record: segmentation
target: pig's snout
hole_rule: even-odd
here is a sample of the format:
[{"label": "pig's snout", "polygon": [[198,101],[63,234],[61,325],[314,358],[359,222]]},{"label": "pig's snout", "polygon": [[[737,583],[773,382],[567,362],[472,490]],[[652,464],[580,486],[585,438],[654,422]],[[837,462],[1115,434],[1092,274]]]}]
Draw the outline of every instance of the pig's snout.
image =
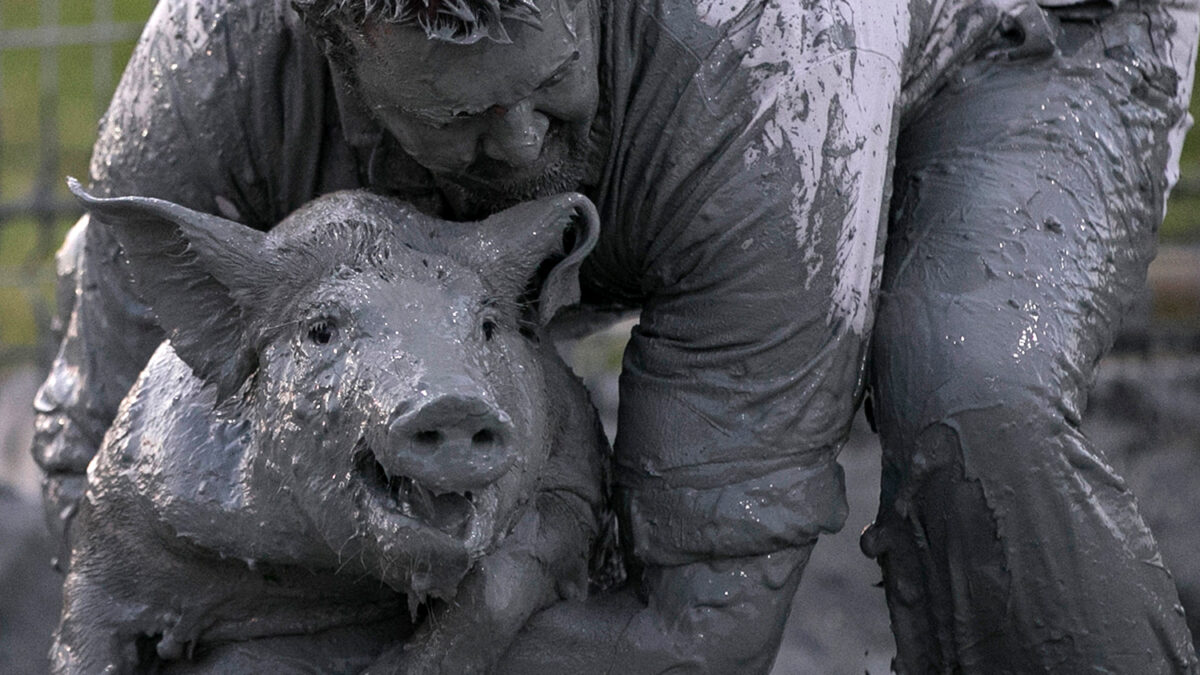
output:
[{"label": "pig's snout", "polygon": [[456,394],[447,394],[428,399],[393,419],[388,426],[388,450],[379,454],[378,458],[392,474],[393,462],[396,473],[409,477],[440,492],[463,492],[479,490],[493,483],[511,468],[516,458],[511,442],[514,436],[513,425],[508,415],[478,398]]}]

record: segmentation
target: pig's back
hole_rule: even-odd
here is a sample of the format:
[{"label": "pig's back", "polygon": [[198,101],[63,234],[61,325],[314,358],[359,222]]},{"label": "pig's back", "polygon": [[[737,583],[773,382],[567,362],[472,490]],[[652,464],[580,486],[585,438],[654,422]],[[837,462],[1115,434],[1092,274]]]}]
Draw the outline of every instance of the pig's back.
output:
[{"label": "pig's back", "polygon": [[156,351],[123,402],[88,473],[88,498],[99,507],[117,504],[163,535],[229,557],[285,563],[311,563],[322,555],[309,546],[304,523],[297,520],[296,511],[280,501],[278,488],[255,485],[262,477],[253,464],[254,445],[250,421],[236,404],[218,405],[215,388],[205,386],[177,356],[167,341]]}]

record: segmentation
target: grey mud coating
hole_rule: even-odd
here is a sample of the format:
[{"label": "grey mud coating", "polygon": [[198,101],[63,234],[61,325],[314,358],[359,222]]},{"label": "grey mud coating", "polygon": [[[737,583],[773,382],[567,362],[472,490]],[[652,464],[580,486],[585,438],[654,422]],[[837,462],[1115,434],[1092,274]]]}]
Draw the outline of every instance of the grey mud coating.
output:
[{"label": "grey mud coating", "polygon": [[91,468],[87,497],[72,533],[72,566],[65,583],[65,606],[53,653],[56,673],[171,672],[478,673],[490,668],[531,613],[553,602],[587,593],[589,552],[597,530],[607,444],[582,386],[537,333],[559,308],[578,297],[578,264],[594,244],[599,227],[592,204],[577,194],[528,203],[469,226],[437,222],[397,203],[365,192],[335,192],[298,211],[267,234],[163,201],[137,198],[95,199],[77,191],[92,213],[106,218],[130,259],[136,286],[170,335],[131,390]]},{"label": "grey mud coating", "polygon": [[[1196,659],[1173,585],[1128,491],[1077,430],[1088,386],[1132,289],[1142,283],[1185,129],[1200,16],[1193,0],[889,0],[770,2],[763,0],[537,0],[553,31],[507,23],[512,44],[432,45],[418,30],[409,37],[420,48],[372,51],[372,31],[349,28],[367,63],[333,63],[288,1],[162,0],[102,124],[89,177],[96,195],[157,197],[265,230],[317,195],[357,186],[392,195],[442,218],[463,219],[548,189],[578,189],[596,203],[602,224],[599,240],[580,270],[583,308],[632,308],[641,312],[623,363],[613,485],[633,580],[616,591],[553,605],[532,617],[497,667],[500,672],[766,672],[809,552],[820,533],[838,530],[846,516],[837,454],[868,384],[885,450],[882,507],[862,546],[882,563],[902,672],[1196,671]],[[85,471],[122,399],[164,336],[126,281],[113,229],[100,216],[73,231],[61,255],[64,340],[38,402],[37,458],[48,474],[45,499],[53,521],[64,527],[74,511]],[[456,158],[421,147],[405,109],[456,141],[473,139]],[[425,87],[400,100],[385,83],[413,80]],[[427,48],[439,64],[404,61]],[[511,72],[491,71],[491,63],[522,63]]]},{"label": "grey mud coating", "polygon": [[[1075,662],[1114,672],[1192,672],[1197,666],[1174,584],[1125,484],[1078,429],[1096,368],[1152,256],[1167,183],[1162,172],[1172,148],[1167,124],[1178,116],[1179,74],[1162,66],[1171,22],[1165,13],[1130,11],[1111,16],[1102,26],[1067,22],[1055,25],[1053,63],[1032,83],[1017,62],[980,63],[965,68],[907,129],[897,153],[896,183],[871,372],[885,454],[882,501],[876,522],[863,537],[863,549],[881,562],[903,672],[929,672],[953,662],[969,673],[1003,664],[1006,672],[1072,671]],[[958,140],[955,148],[938,145],[946,135]]]}]

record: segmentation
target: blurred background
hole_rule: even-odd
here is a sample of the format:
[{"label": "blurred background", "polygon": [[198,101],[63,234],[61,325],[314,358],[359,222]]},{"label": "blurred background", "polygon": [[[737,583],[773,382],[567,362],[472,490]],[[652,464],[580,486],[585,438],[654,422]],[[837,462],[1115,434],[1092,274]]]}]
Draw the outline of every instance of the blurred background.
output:
[{"label": "blurred background", "polygon": [[[55,353],[50,321],[54,315],[54,251],[80,212],[64,187],[65,176],[84,177],[98,123],[154,0],[5,0],[0,3],[0,674],[45,672],[50,630],[57,619],[57,575],[50,569],[51,547],[45,536],[38,496],[38,477],[29,455],[33,396]],[[1200,609],[1200,442],[1200,137],[1185,144],[1181,181],[1173,194],[1146,294],[1127,321],[1116,348],[1101,370],[1086,424],[1091,436],[1132,484],[1193,615]],[[798,594],[775,673],[887,673],[893,649],[877,567],[858,552],[857,535],[871,520],[877,504],[879,443],[860,420],[841,460],[846,469],[851,513],[845,530],[818,546]],[[629,322],[563,348],[591,389],[611,432],[615,422],[617,372]]]}]

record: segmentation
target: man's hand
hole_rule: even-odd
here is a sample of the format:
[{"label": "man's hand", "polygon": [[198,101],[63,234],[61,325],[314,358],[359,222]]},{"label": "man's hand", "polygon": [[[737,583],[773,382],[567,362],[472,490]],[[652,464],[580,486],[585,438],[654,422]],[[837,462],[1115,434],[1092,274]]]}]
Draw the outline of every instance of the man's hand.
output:
[{"label": "man's hand", "polygon": [[634,584],[581,602],[563,601],[533,616],[496,671],[509,674],[572,673],[632,675],[646,673],[768,673],[779,645],[782,624],[786,621],[793,597],[812,549],[810,545],[756,557],[738,558],[646,569],[642,579],[646,600],[640,599]]}]

